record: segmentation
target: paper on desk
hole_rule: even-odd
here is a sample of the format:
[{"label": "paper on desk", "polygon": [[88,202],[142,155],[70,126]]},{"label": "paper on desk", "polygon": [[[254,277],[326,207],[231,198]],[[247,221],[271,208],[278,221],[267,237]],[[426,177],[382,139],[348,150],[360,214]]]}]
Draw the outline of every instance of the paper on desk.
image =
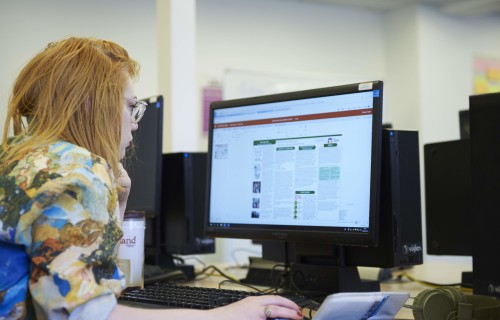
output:
[{"label": "paper on desk", "polygon": [[315,315],[314,320],[329,320],[333,319],[352,320],[382,320],[393,319],[397,313],[409,298],[409,293],[405,292],[367,292],[355,293],[349,292],[347,293],[338,293],[330,295],[326,298]]}]

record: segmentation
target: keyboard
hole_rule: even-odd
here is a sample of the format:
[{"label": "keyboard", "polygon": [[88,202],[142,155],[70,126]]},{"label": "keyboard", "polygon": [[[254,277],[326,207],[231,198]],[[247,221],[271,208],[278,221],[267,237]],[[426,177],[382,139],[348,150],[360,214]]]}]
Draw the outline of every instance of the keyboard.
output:
[{"label": "keyboard", "polygon": [[[155,305],[167,308],[210,309],[227,305],[250,296],[260,296],[264,293],[239,290],[219,289],[215,288],[195,287],[166,282],[160,282],[141,289],[138,289],[124,293],[120,296],[119,300],[127,302]],[[309,308],[312,303],[307,297],[292,293],[278,294],[293,301],[303,308]]]}]

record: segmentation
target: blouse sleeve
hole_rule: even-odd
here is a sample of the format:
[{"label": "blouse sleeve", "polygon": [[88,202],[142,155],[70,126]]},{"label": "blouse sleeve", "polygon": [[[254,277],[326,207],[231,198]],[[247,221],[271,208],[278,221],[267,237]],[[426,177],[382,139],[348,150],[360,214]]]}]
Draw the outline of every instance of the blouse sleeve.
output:
[{"label": "blouse sleeve", "polygon": [[67,171],[63,170],[60,176],[50,179],[39,188],[30,211],[40,211],[35,215],[23,215],[24,220],[36,215],[33,222],[24,225],[31,225],[31,247],[28,253],[33,265],[29,285],[34,307],[38,316],[50,318],[106,319],[116,304],[116,298],[122,289],[123,281],[115,260],[119,241],[122,235],[118,219],[116,192],[112,186],[105,163],[96,162],[90,168],[84,165],[72,167]]}]

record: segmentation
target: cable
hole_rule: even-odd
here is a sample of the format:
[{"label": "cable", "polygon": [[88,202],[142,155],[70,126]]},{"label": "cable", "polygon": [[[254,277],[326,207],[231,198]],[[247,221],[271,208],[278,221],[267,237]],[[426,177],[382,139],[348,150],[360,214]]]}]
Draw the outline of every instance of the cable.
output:
[{"label": "cable", "polygon": [[207,267],[205,262],[202,261],[202,260],[195,256],[188,256],[183,258],[185,259],[183,260],[189,260],[191,259],[196,261],[203,266],[202,267],[202,268],[206,268]]},{"label": "cable", "polygon": [[173,260],[176,260],[180,262],[180,264],[185,264],[185,262],[183,258],[178,256],[173,255],[171,256]]},{"label": "cable", "polygon": [[213,270],[217,272],[222,276],[235,282],[235,283],[239,283],[241,282],[237,279],[233,277],[226,274],[217,267],[213,265],[206,266],[203,270],[196,274],[196,276],[205,274],[206,273],[210,270]]},{"label": "cable", "polygon": [[454,287],[461,286],[461,283],[440,284],[423,280],[419,280],[406,273],[401,273],[403,274],[398,275],[398,278],[405,277],[414,282],[424,285],[438,288],[440,287],[449,286]]},{"label": "cable", "polygon": [[231,255],[236,265],[241,266],[246,265],[244,264],[240,264],[237,258],[236,253],[240,252],[244,252],[252,254],[256,256],[260,256],[262,255],[261,252],[254,250],[242,248],[238,248],[234,250],[232,250]]},{"label": "cable", "polygon": [[[271,272],[271,283],[272,287],[270,287],[276,291],[276,293],[281,289],[287,289],[288,285],[289,271],[289,266],[286,264],[276,264],[272,267]],[[276,273],[278,268],[284,268],[283,272],[276,277],[275,274]]]},{"label": "cable", "polygon": [[[210,271],[214,271],[218,272],[221,276],[226,278],[227,279],[219,283],[219,289],[223,283],[229,282],[250,288],[258,292],[267,292],[266,290],[262,290],[249,284],[243,283],[240,280],[228,275],[222,271],[217,267],[213,265],[210,265],[198,273],[197,272],[197,276],[205,274],[209,272]],[[208,276],[213,276],[213,274],[209,274]]]},{"label": "cable", "polygon": [[219,290],[223,284],[228,282],[231,283],[237,284],[243,286],[250,288],[256,291],[261,293],[265,293],[265,291],[248,284],[242,283],[238,281],[239,282],[234,282],[234,281],[230,279],[228,279],[221,281],[219,284]]}]

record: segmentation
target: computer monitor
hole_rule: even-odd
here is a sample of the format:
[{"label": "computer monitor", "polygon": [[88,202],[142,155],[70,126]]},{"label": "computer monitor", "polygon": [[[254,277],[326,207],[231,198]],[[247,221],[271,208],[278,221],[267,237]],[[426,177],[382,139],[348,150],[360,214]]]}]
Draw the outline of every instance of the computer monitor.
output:
[{"label": "computer monitor", "polygon": [[141,100],[148,104],[146,111],[137,129],[133,134],[133,140],[134,146],[128,150],[124,165],[132,181],[132,185],[127,204],[127,211],[140,211],[145,213],[146,217],[146,226],[145,241],[146,253],[151,251],[156,252],[157,250],[156,246],[159,241],[159,231],[154,222],[156,217],[161,211],[162,160],[163,108],[163,97],[160,95],[147,98]]},{"label": "computer monitor", "polygon": [[145,212],[147,216],[154,216],[160,211],[161,201],[161,181],[162,159],[162,129],[163,99],[161,95],[140,100],[148,104],[146,111],[137,129],[133,134],[133,147],[127,150],[127,154],[125,158],[125,166],[132,181],[132,185],[129,197],[127,203],[127,210],[132,211],[141,211]]},{"label": "computer monitor", "polygon": [[165,233],[163,238],[164,244],[163,249],[166,253],[183,255],[190,254],[203,254],[215,252],[215,239],[204,236],[204,215],[206,203],[207,152],[177,152],[163,154],[162,212],[164,218],[162,222]]},{"label": "computer monitor", "polygon": [[327,244],[334,251],[339,251],[337,266],[343,267],[343,246],[375,246],[378,240],[379,198],[381,159],[382,124],[381,120],[383,81],[375,81],[312,90],[217,102],[212,103],[210,113],[208,165],[208,207],[205,225],[207,235],[218,237],[241,238],[256,240],[273,240],[300,244],[304,243],[312,249],[317,248],[316,244]]},{"label": "computer monitor", "polygon": [[127,205],[127,211],[140,211],[145,213],[146,217],[145,250],[145,265],[152,265],[170,269],[179,269],[183,271],[187,278],[194,278],[194,265],[188,265],[178,262],[177,255],[213,253],[215,249],[214,238],[204,237],[202,230],[204,221],[203,216],[205,205],[206,167],[206,153],[183,152],[162,154],[163,114],[163,97],[160,95],[144,99],[148,106],[137,130],[133,134],[134,147],[129,150],[126,160],[126,167],[132,181],[132,186]]}]

